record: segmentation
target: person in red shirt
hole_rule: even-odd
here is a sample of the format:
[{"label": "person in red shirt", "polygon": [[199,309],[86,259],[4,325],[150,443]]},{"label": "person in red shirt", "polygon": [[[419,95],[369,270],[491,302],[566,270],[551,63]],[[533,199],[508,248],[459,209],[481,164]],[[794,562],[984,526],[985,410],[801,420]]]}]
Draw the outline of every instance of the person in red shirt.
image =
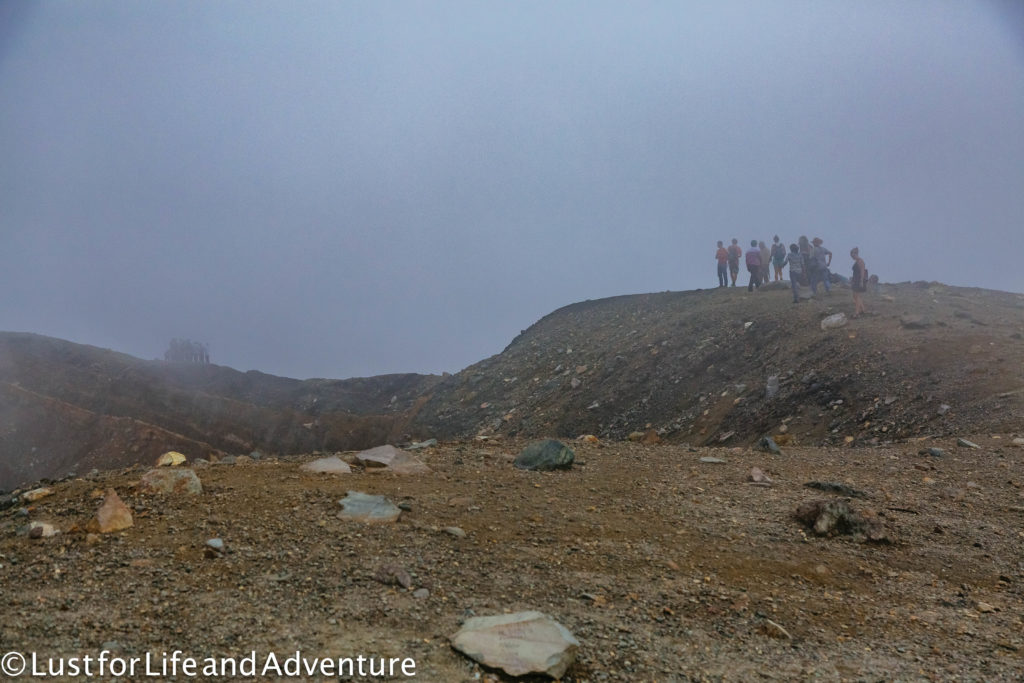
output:
[{"label": "person in red shirt", "polygon": [[717,274],[720,288],[728,285],[727,271],[729,256],[728,250],[723,245],[723,241],[718,241],[717,244],[718,247],[715,256],[717,263]]}]

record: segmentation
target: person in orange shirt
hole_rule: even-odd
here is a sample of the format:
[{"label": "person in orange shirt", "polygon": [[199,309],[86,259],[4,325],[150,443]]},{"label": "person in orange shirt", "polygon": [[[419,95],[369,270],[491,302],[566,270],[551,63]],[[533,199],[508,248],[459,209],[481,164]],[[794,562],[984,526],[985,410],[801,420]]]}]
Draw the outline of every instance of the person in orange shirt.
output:
[{"label": "person in orange shirt", "polygon": [[722,241],[718,241],[717,244],[718,247],[715,256],[717,263],[717,274],[720,288],[728,286],[728,266],[729,254]]}]

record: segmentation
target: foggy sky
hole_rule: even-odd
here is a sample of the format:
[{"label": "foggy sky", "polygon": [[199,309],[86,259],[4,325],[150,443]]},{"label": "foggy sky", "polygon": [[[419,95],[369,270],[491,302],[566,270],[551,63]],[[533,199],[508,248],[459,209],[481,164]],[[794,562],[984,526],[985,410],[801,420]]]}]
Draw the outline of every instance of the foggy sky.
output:
[{"label": "foggy sky", "polygon": [[488,1],[358,2],[11,0],[0,9],[0,329],[41,333],[154,359],[174,336],[209,342],[213,362],[294,377],[347,377],[399,372],[453,372],[502,350],[518,332],[561,305],[613,295],[715,286],[715,240],[822,237],[835,254],[834,270],[848,276],[850,247],[859,246],[870,270],[885,281],[936,280],[952,284],[1024,292],[1024,16],[1015,2],[907,1],[705,2]]}]

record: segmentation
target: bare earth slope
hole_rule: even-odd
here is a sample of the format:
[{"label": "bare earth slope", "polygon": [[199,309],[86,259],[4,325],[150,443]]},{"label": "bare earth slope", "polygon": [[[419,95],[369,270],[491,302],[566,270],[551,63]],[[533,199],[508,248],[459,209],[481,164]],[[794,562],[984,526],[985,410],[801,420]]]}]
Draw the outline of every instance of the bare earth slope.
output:
[{"label": "bare earth slope", "polygon": [[[421,431],[445,437],[480,434],[577,436],[586,433],[616,439],[651,428],[668,441],[696,444],[751,443],[787,422],[790,435],[803,444],[844,443],[851,436],[857,444],[877,444],[928,434],[1014,429],[1024,421],[1024,295],[920,282],[882,286],[879,294],[866,296],[871,313],[834,330],[822,331],[820,321],[832,313],[853,311],[848,289],[834,288],[834,294],[792,305],[787,286],[753,293],[737,288],[627,296],[573,304],[546,316],[515,339],[505,351],[442,381],[416,419]],[[780,389],[773,399],[765,399],[768,378],[777,375]]]},{"label": "bare earth slope", "polygon": [[[1011,444],[1010,435],[971,435],[981,449],[958,448],[952,439],[931,439],[913,445],[867,448],[794,448],[777,457],[754,450],[631,444],[574,444],[580,463],[569,472],[539,473],[513,469],[510,460],[524,442],[510,440],[451,443],[422,454],[434,473],[403,478],[362,471],[340,476],[303,473],[295,457],[199,468],[205,491],[195,498],[142,494],[133,488],[142,470],[105,473],[61,483],[24,513],[0,510],[0,651],[35,652],[42,658],[112,652],[119,657],[161,656],[179,649],[196,658],[303,652],[308,657],[412,657],[419,682],[440,683],[499,679],[450,649],[448,639],[466,616],[535,609],[551,614],[581,641],[580,655],[563,681],[807,680],[1016,681],[1024,671],[1024,568],[1022,538],[1024,448]],[[819,537],[792,517],[800,503],[837,497],[803,486],[811,480],[844,483],[865,495],[850,504],[874,512],[895,542],[859,543],[846,536]],[[385,496],[409,508],[395,524],[366,525],[337,519],[338,501],[351,489]],[[135,526],[93,539],[81,531],[106,487],[114,487],[135,512]],[[34,541],[17,532],[30,519],[56,524],[64,533]],[[374,579],[388,564],[411,575],[408,589]],[[226,555],[207,559],[203,545],[213,536],[225,541]],[[753,466],[775,480],[768,488],[746,482]],[[942,458],[917,453],[923,446],[944,448]],[[463,538],[444,530],[454,525],[466,532]]]}]

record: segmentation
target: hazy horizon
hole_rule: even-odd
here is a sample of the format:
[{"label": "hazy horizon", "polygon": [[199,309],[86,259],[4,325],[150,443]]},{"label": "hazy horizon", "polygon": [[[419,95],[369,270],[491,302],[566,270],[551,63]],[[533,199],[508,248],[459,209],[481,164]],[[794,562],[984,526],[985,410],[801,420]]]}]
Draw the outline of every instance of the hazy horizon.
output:
[{"label": "hazy horizon", "polygon": [[1024,272],[1018,262],[1024,203],[1024,3],[929,1],[894,3],[726,2],[703,5],[665,2],[439,3],[103,2],[44,2],[0,4],[0,227],[0,329],[42,334],[150,358],[161,357],[173,337],[208,343],[213,363],[298,378],[454,372],[501,351],[520,331],[565,304],[617,295],[715,287],[715,241],[821,236],[835,255],[834,270],[848,276],[853,245],[883,281],[934,281],[1024,293]]}]

